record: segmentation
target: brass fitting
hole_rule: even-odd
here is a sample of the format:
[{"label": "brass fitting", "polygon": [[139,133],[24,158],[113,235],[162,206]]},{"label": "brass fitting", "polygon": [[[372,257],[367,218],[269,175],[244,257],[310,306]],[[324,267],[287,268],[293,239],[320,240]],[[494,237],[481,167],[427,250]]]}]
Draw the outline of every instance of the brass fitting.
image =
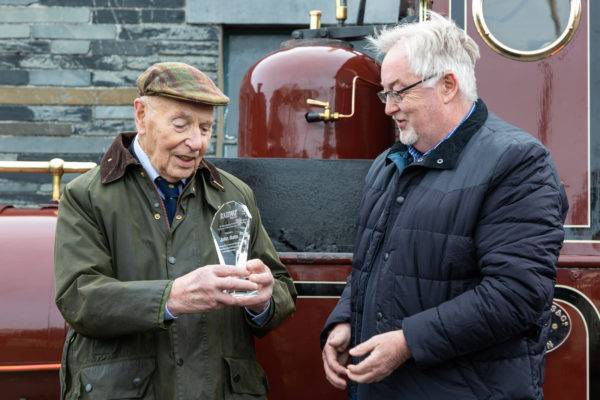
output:
[{"label": "brass fitting", "polygon": [[309,12],[310,18],[310,29],[320,29],[321,27],[321,18],[322,12],[319,10],[312,10]]},{"label": "brass fitting", "polygon": [[347,18],[347,1],[345,0],[336,0],[336,20],[338,20],[339,24],[343,26],[345,21]]}]

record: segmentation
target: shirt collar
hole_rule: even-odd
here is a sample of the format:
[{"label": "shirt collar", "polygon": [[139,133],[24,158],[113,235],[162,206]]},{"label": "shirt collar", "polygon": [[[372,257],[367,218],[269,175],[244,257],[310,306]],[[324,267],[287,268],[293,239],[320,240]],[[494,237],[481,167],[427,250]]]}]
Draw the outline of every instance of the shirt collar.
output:
[{"label": "shirt collar", "polygon": [[[148,156],[142,148],[139,142],[139,135],[136,135],[133,144],[133,150],[137,158],[147,174],[154,183],[157,178],[161,176],[159,174],[153,166]],[[181,184],[185,185],[187,179],[182,179]]]}]

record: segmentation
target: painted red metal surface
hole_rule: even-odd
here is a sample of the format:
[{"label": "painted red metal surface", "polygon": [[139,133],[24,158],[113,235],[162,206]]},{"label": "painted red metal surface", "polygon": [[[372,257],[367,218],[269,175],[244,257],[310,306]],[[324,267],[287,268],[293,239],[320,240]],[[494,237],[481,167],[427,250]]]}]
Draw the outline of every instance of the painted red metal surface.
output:
[{"label": "painted red metal surface", "polygon": [[0,397],[10,399],[56,399],[58,392],[58,370],[65,331],[65,324],[54,304],[53,271],[53,257],[54,235],[56,220],[56,209],[26,209],[4,208],[0,215],[0,252],[2,259],[0,274],[0,291],[2,298],[0,305],[0,387],[3,393]]},{"label": "painted red metal surface", "polygon": [[[385,117],[383,104],[377,100],[376,92],[382,89],[379,84],[379,66],[374,60],[360,53],[338,45],[317,45],[313,43],[275,51],[258,62],[248,71],[242,82],[240,90],[239,155],[250,157],[273,157],[339,159],[373,158],[393,142],[395,133],[390,119]],[[352,79],[358,75],[356,93],[356,111],[353,117],[331,122],[307,122],[304,115],[309,111],[323,111],[317,107],[307,105],[306,99],[313,99],[330,102],[333,111],[350,114],[352,98]]]}]

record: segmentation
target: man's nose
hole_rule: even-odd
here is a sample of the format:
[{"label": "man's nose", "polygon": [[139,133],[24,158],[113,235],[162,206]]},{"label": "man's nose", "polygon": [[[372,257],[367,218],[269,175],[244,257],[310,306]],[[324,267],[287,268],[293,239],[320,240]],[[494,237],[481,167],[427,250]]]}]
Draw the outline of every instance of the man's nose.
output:
[{"label": "man's nose", "polygon": [[202,132],[200,128],[199,127],[195,129],[194,129],[191,135],[185,142],[186,145],[193,151],[197,151],[201,148],[202,144]]},{"label": "man's nose", "polygon": [[390,116],[391,116],[399,110],[399,106],[397,102],[389,100],[385,104],[385,113]]}]

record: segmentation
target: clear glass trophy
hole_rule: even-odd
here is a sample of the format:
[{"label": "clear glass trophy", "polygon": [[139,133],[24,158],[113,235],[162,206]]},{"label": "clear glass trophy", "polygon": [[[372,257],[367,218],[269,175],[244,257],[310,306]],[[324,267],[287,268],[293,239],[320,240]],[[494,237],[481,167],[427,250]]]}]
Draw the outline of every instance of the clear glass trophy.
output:
[{"label": "clear glass trophy", "polygon": [[[250,224],[252,217],[246,205],[240,203],[235,201],[230,201],[223,204],[217,211],[214,216],[210,227],[220,263],[224,265],[232,265],[238,267],[245,267],[247,259],[250,235]],[[230,294],[237,297],[250,296],[255,295],[257,291],[231,291]]]}]

